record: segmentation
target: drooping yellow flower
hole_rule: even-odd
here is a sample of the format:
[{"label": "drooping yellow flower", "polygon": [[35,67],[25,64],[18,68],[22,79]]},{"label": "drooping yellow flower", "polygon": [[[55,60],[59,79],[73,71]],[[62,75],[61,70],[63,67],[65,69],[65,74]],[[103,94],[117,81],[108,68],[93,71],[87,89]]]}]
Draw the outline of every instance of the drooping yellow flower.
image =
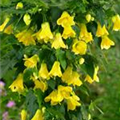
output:
[{"label": "drooping yellow flower", "polygon": [[56,49],[63,48],[67,48],[67,45],[65,45],[62,39],[62,37],[60,33],[56,33],[55,38],[53,42],[51,47]]},{"label": "drooping yellow flower", "polygon": [[37,66],[37,62],[39,61],[39,58],[37,54],[33,55],[33,56],[29,58],[25,55],[23,56],[25,57],[24,60],[25,61],[24,64],[27,68],[32,68]]},{"label": "drooping yellow flower", "polygon": [[57,90],[52,91],[45,99],[45,102],[47,102],[51,101],[51,105],[56,105],[61,102],[62,102],[63,98],[63,97],[59,91]]},{"label": "drooping yellow flower", "polygon": [[60,85],[58,87],[58,91],[62,96],[64,99],[68,99],[69,98],[72,91],[72,87],[68,86],[64,86]]},{"label": "drooping yellow flower", "polygon": [[46,23],[42,23],[41,28],[36,34],[36,36],[39,42],[44,41],[46,43],[51,39],[53,39],[53,35],[51,31],[50,26],[48,22],[44,22]]},{"label": "drooping yellow flower", "polygon": [[72,84],[74,86],[81,86],[82,85],[82,81],[80,79],[80,74],[76,73],[78,72],[73,71],[72,74],[71,79],[70,79],[67,81],[69,86],[70,85]]},{"label": "drooping yellow flower", "polygon": [[75,110],[77,106],[81,106],[81,103],[77,101],[79,101],[80,100],[78,96],[74,95],[72,96],[70,96],[68,100],[67,98],[67,107],[68,111],[71,110]]},{"label": "drooping yellow flower", "polygon": [[67,83],[69,85],[77,86],[81,86],[82,85],[82,81],[80,79],[79,80],[80,76],[77,72],[73,71],[72,72],[72,67],[68,66],[64,73],[63,72],[62,78],[61,78],[63,82]]},{"label": "drooping yellow flower", "polygon": [[102,38],[101,45],[101,49],[109,49],[110,47],[115,45],[115,44],[111,39],[110,40],[108,36],[103,36]]},{"label": "drooping yellow flower", "polygon": [[36,45],[35,40],[32,34],[33,34],[33,31],[31,30],[25,30],[21,32],[19,32],[16,36],[16,37],[20,43],[21,41],[25,46],[32,45]]},{"label": "drooping yellow flower", "polygon": [[31,18],[29,14],[27,13],[26,13],[23,18],[23,20],[27,26],[31,23]]},{"label": "drooping yellow flower", "polygon": [[69,27],[65,27],[63,32],[62,35],[63,38],[66,39],[70,37],[75,37],[76,33],[75,32],[72,28],[71,26],[67,26]]},{"label": "drooping yellow flower", "polygon": [[74,17],[69,15],[68,12],[64,11],[61,16],[57,21],[57,24],[62,26],[63,27],[75,25],[74,18]]},{"label": "drooping yellow flower", "polygon": [[96,34],[97,37],[101,37],[105,35],[109,35],[108,31],[107,30],[105,25],[103,25],[103,28],[99,22],[98,23]]},{"label": "drooping yellow flower", "polygon": [[56,76],[61,77],[62,75],[62,74],[59,61],[55,61],[50,72],[49,73],[50,76]]},{"label": "drooping yellow flower", "polygon": [[49,73],[47,68],[47,64],[46,63],[42,63],[39,71],[39,77],[41,77],[43,79],[48,79],[49,77]]},{"label": "drooping yellow flower", "polygon": [[[6,33],[6,34],[11,34],[14,31],[12,30],[12,25],[10,25],[6,27],[7,24],[7,25],[10,19],[10,18],[6,18],[2,25],[0,25],[0,32],[2,32],[3,31],[4,33]],[[6,28],[5,27],[6,27]]]},{"label": "drooping yellow flower", "polygon": [[87,50],[87,44],[83,41],[79,40],[81,41],[75,40],[74,41],[74,42],[72,46],[72,50],[75,54],[79,54],[82,55],[86,54]]},{"label": "drooping yellow flower", "polygon": [[6,26],[10,19],[8,18],[7,17],[1,26],[0,24],[0,32],[4,30],[5,26]]},{"label": "drooping yellow flower", "polygon": [[112,17],[113,24],[114,22],[113,29],[115,31],[116,31],[120,30],[120,16],[118,14]]},{"label": "drooping yellow flower", "polygon": [[71,79],[72,73],[72,67],[68,66],[62,75],[62,78],[61,78],[63,82],[67,83],[66,82],[70,79]]},{"label": "drooping yellow flower", "polygon": [[41,110],[39,109],[38,109],[35,114],[31,120],[44,120],[43,114]]},{"label": "drooping yellow flower", "polygon": [[16,9],[22,9],[23,7],[23,3],[22,2],[18,2],[16,6]]},{"label": "drooping yellow flower", "polygon": [[81,30],[80,28],[80,34],[79,39],[83,40],[87,43],[93,41],[93,38],[91,32],[89,32],[88,33],[87,28],[85,24],[81,24],[81,28],[80,26]]},{"label": "drooping yellow flower", "polygon": [[27,118],[27,111],[23,109],[21,112],[21,120],[26,120]]},{"label": "drooping yellow flower", "polygon": [[21,73],[17,76],[16,80],[8,87],[13,91],[11,92],[19,92],[20,93],[24,91],[23,80],[23,74]]},{"label": "drooping yellow flower", "polygon": [[42,92],[45,92],[47,90],[48,86],[46,82],[46,81],[39,80],[35,79],[37,80],[33,80],[35,85],[34,88],[35,89],[41,89]]},{"label": "drooping yellow flower", "polygon": [[85,81],[89,82],[90,84],[94,82],[94,81],[99,82],[99,78],[97,74],[98,74],[99,66],[96,66],[94,72],[93,78],[90,77],[92,76],[87,75],[85,79]]}]

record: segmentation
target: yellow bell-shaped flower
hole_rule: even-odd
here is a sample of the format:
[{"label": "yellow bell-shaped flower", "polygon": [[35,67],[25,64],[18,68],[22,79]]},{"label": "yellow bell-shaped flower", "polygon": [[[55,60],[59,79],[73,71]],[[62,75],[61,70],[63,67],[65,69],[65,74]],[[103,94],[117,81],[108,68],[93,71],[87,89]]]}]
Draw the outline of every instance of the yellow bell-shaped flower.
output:
[{"label": "yellow bell-shaped flower", "polygon": [[111,39],[110,40],[108,36],[103,36],[102,38],[101,45],[101,49],[109,49],[110,47],[115,45],[115,44]]},{"label": "yellow bell-shaped flower", "polygon": [[27,111],[23,109],[21,112],[21,120],[26,120],[27,118]]},{"label": "yellow bell-shaped flower", "polygon": [[63,48],[67,48],[67,45],[65,45],[62,39],[62,37],[60,33],[56,33],[55,38],[53,41],[52,46],[51,47],[56,49]]},{"label": "yellow bell-shaped flower", "polygon": [[29,14],[27,13],[26,13],[23,18],[23,20],[27,26],[31,23],[31,18]]},{"label": "yellow bell-shaped flower", "polygon": [[51,31],[50,26],[48,22],[44,22],[46,23],[42,23],[41,28],[36,34],[36,36],[39,42],[44,41],[45,43],[49,42],[50,39],[53,39],[53,35]]},{"label": "yellow bell-shaped flower", "polygon": [[108,31],[107,30],[105,25],[103,25],[103,28],[99,22],[98,23],[96,34],[97,37],[101,37],[105,35],[109,35]]},{"label": "yellow bell-shaped flower", "polygon": [[115,31],[116,31],[120,30],[120,16],[118,14],[112,17],[113,24],[114,22],[113,29]]},{"label": "yellow bell-shaped flower", "polygon": [[66,39],[70,37],[75,37],[76,33],[75,32],[72,28],[71,26],[67,26],[69,27],[65,27],[63,32],[62,35],[63,38]]},{"label": "yellow bell-shaped flower", "polygon": [[72,78],[68,80],[68,85],[72,85],[71,84],[74,86],[81,86],[82,85],[82,81],[80,80],[80,76],[77,72],[73,71],[71,77]]},{"label": "yellow bell-shaped flower", "polygon": [[91,14],[87,14],[85,17],[88,23],[89,22],[90,22],[92,18]]},{"label": "yellow bell-shaped flower", "polygon": [[10,19],[8,18],[7,17],[1,26],[0,24],[0,32],[4,30],[5,26],[6,26]]},{"label": "yellow bell-shaped flower", "polygon": [[75,110],[77,106],[81,106],[81,103],[77,101],[81,100],[79,98],[79,97],[74,96],[76,97],[72,96],[71,97],[70,96],[68,100],[67,98],[67,107],[68,111],[71,110]]},{"label": "yellow bell-shaped flower", "polygon": [[13,91],[11,92],[19,92],[20,93],[24,91],[23,80],[23,74],[21,73],[17,76],[16,80],[8,87]]},{"label": "yellow bell-shaped flower", "polygon": [[49,79],[49,73],[47,68],[47,64],[46,63],[42,63],[39,71],[39,77],[41,77],[43,79]]},{"label": "yellow bell-shaped flower", "polygon": [[24,64],[27,68],[32,68],[37,66],[37,62],[39,61],[39,58],[37,54],[33,55],[33,56],[29,58],[25,55],[23,56],[25,57],[24,60],[25,61]]},{"label": "yellow bell-shaped flower", "polygon": [[87,50],[87,44],[83,41],[79,40],[81,41],[75,40],[74,41],[74,42],[72,46],[72,50],[75,54],[79,54],[82,55],[86,54]]},{"label": "yellow bell-shaped flower", "polygon": [[94,72],[93,78],[90,77],[92,76],[87,75],[85,79],[85,81],[89,82],[90,84],[94,82],[94,81],[99,82],[99,78],[97,74],[98,74],[99,66],[96,66]]},{"label": "yellow bell-shaped flower", "polygon": [[69,98],[72,91],[72,87],[68,86],[64,86],[60,85],[58,87],[58,91],[62,96],[64,99],[68,99]]},{"label": "yellow bell-shaped flower", "polygon": [[31,30],[25,30],[21,32],[20,31],[17,35],[16,33],[16,37],[20,43],[21,41],[25,46],[32,45],[36,45],[35,40],[35,39],[32,34],[33,34],[33,31]]},{"label": "yellow bell-shaped flower", "polygon": [[45,99],[45,102],[47,102],[51,101],[51,105],[56,105],[61,102],[63,101],[63,97],[59,91],[57,90],[52,91]]},{"label": "yellow bell-shaped flower", "polygon": [[87,29],[86,25],[84,24],[79,25],[81,26],[80,29],[81,27],[80,32],[80,34],[79,39],[83,40],[87,43],[93,41],[93,38],[91,32],[88,32]]},{"label": "yellow bell-shaped flower", "polygon": [[62,26],[63,27],[75,25],[74,18],[74,17],[69,15],[68,12],[64,11],[61,16],[57,21],[57,24]]},{"label": "yellow bell-shaped flower", "polygon": [[62,74],[59,61],[55,61],[50,72],[49,71],[49,76],[56,76],[61,77],[62,75]]},{"label": "yellow bell-shaped flower", "polygon": [[35,85],[34,88],[35,89],[39,89],[43,92],[44,92],[48,89],[48,85],[47,85],[46,81],[39,80],[35,79],[37,80],[33,80]]},{"label": "yellow bell-shaped flower", "polygon": [[41,110],[39,109],[38,109],[35,114],[31,120],[44,120],[43,114]]},{"label": "yellow bell-shaped flower", "polygon": [[62,77],[61,78],[63,82],[67,83],[68,80],[71,79],[72,73],[72,67],[68,66],[62,75]]}]

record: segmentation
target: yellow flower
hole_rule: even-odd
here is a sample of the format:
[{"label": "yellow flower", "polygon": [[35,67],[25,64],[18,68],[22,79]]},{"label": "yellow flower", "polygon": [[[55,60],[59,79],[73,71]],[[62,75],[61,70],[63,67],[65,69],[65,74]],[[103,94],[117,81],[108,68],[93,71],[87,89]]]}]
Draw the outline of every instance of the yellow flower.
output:
[{"label": "yellow flower", "polygon": [[27,26],[31,23],[31,18],[29,14],[27,13],[26,13],[23,18],[23,20]]},{"label": "yellow flower", "polygon": [[67,48],[67,47],[64,43],[62,39],[62,37],[60,33],[56,33],[55,38],[53,42],[51,47],[56,49],[63,48]]},{"label": "yellow flower", "polygon": [[42,63],[39,71],[39,77],[41,77],[43,79],[48,79],[49,77],[49,73],[47,68],[47,64],[46,63]]},{"label": "yellow flower", "polygon": [[62,35],[63,38],[66,39],[70,37],[75,37],[76,33],[75,32],[72,28],[71,26],[67,26],[69,27],[65,27],[63,32]]},{"label": "yellow flower", "polygon": [[[11,34],[14,31],[12,30],[12,25],[10,25],[6,27],[6,26],[8,23],[10,19],[8,18],[5,19],[4,23],[2,25],[0,25],[0,32],[2,32],[3,31],[4,33],[6,33],[6,34]],[[5,27],[6,27],[6,28]]]},{"label": "yellow flower", "polygon": [[114,24],[113,26],[113,30],[116,31],[120,30],[120,17],[117,13],[117,15],[113,16],[112,20]]},{"label": "yellow flower", "polygon": [[106,35],[110,35],[109,34],[107,30],[105,25],[103,25],[103,28],[99,22],[98,21],[97,31],[96,32],[96,36],[99,37]]},{"label": "yellow flower", "polygon": [[74,95],[72,96],[70,96],[68,100],[67,98],[67,107],[68,111],[71,110],[75,110],[77,106],[81,106],[81,103],[77,101],[79,101],[80,100],[78,96]]},{"label": "yellow flower", "polygon": [[79,60],[79,64],[82,65],[85,61],[85,59],[84,58],[80,58]]},{"label": "yellow flower", "polygon": [[23,3],[22,2],[18,2],[16,6],[16,9],[22,9],[23,7]]},{"label": "yellow flower", "polygon": [[110,47],[115,45],[115,43],[111,40],[107,37],[109,36],[103,36],[102,38],[101,45],[101,49],[109,49]]},{"label": "yellow flower", "polygon": [[61,78],[63,82],[67,83],[69,85],[73,84],[71,85],[76,86],[74,85],[78,86],[81,86],[82,85],[82,81],[78,78],[81,76],[77,73],[78,72],[72,71],[72,67],[70,67],[68,66],[64,73],[63,72],[62,78]]},{"label": "yellow flower", "polygon": [[94,82],[94,81],[99,82],[99,77],[97,76],[99,68],[100,67],[96,66],[94,72],[93,78],[92,78],[88,75],[86,76],[85,81],[89,82],[90,84]]},{"label": "yellow flower", "polygon": [[91,14],[87,14],[85,17],[88,23],[89,21],[90,23],[92,16],[91,18]]},{"label": "yellow flower", "polygon": [[62,75],[62,74],[59,61],[55,61],[50,72],[49,73],[50,76],[56,76],[61,77]]},{"label": "yellow flower", "polygon": [[25,46],[32,45],[36,45],[35,40],[32,34],[33,34],[33,31],[31,30],[25,30],[21,32],[16,35],[17,38],[19,42],[22,42]]},{"label": "yellow flower", "polygon": [[75,54],[79,54],[82,55],[86,54],[87,50],[87,44],[83,41],[79,40],[81,41],[75,40],[74,41],[74,42],[72,46],[72,50]]},{"label": "yellow flower", "polygon": [[46,82],[41,80],[33,79],[35,80],[33,80],[35,85],[34,89],[41,89],[42,92],[45,92],[47,90],[48,86]]},{"label": "yellow flower", "polygon": [[71,91],[72,93],[72,87],[68,86],[64,86],[60,85],[58,87],[58,91],[62,96],[63,98],[68,99],[70,96]]},{"label": "yellow flower", "polygon": [[31,120],[44,120],[43,114],[41,110],[39,109],[38,109],[35,114]]},{"label": "yellow flower", "polygon": [[39,30],[36,34],[36,36],[39,42],[41,42],[41,40],[45,42],[46,43],[51,39],[53,39],[53,35],[51,31],[50,26],[48,22],[46,22],[41,25],[41,30]]},{"label": "yellow flower", "polygon": [[89,32],[88,33],[87,28],[85,24],[81,24],[80,34],[79,39],[83,40],[87,43],[93,41],[93,38],[91,32]]},{"label": "yellow flower", "polygon": [[23,109],[21,112],[21,120],[26,120],[27,118],[27,114],[26,110]]},{"label": "yellow flower", "polygon": [[10,19],[8,18],[7,17],[2,25],[0,25],[0,32],[4,30],[5,26],[6,26]]},{"label": "yellow flower", "polygon": [[51,101],[51,105],[56,105],[61,102],[62,102],[63,98],[63,97],[59,91],[55,90],[53,91],[45,98],[45,102],[47,102]]},{"label": "yellow flower", "polygon": [[37,66],[37,62],[39,61],[39,58],[37,54],[33,55],[33,56],[29,58],[25,55],[23,56],[25,57],[24,60],[25,60],[24,65],[28,68],[32,68]]},{"label": "yellow flower", "polygon": [[13,91],[11,92],[19,92],[19,93],[23,92],[24,88],[23,83],[23,74],[21,73],[17,76],[16,80],[8,87]]},{"label": "yellow flower", "polygon": [[62,26],[63,27],[75,25],[74,18],[74,17],[69,15],[68,12],[64,11],[61,16],[57,21],[57,24]]}]

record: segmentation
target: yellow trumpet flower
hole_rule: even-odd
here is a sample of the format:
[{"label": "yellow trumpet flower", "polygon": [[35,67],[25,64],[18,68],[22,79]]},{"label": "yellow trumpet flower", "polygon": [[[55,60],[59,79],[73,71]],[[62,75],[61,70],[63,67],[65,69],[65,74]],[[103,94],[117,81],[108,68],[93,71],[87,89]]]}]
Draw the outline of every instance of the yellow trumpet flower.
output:
[{"label": "yellow trumpet flower", "polygon": [[44,120],[43,114],[41,110],[39,109],[38,109],[35,114],[31,120]]},{"label": "yellow trumpet flower", "polygon": [[55,38],[53,41],[52,46],[51,47],[56,49],[63,48],[67,48],[67,47],[64,43],[62,39],[62,37],[60,33],[56,33]]},{"label": "yellow trumpet flower", "polygon": [[116,31],[120,30],[120,16],[118,14],[112,17],[113,24],[114,22],[113,29],[115,31]]},{"label": "yellow trumpet flower", "polygon": [[39,71],[39,77],[41,77],[43,79],[48,79],[49,77],[49,73],[47,68],[47,64],[46,63],[42,63]]},{"label": "yellow trumpet flower", "polygon": [[27,118],[27,111],[23,109],[21,112],[21,120],[26,120]]},{"label": "yellow trumpet flower", "polygon": [[44,41],[45,43],[49,42],[50,39],[53,39],[53,35],[51,31],[50,26],[48,22],[44,22],[46,23],[42,23],[41,28],[36,34],[36,36],[39,42]]},{"label": "yellow trumpet flower", "polygon": [[103,25],[103,28],[99,22],[98,23],[96,34],[97,37],[101,37],[105,35],[109,35],[108,31],[107,30],[105,25]]},{"label": "yellow trumpet flower", "polygon": [[61,77],[62,75],[62,74],[59,61],[55,61],[50,72],[49,73],[50,76],[56,76]]},{"label": "yellow trumpet flower", "polygon": [[57,21],[57,24],[63,26],[61,27],[65,27],[75,25],[74,18],[74,17],[69,15],[68,12],[64,11],[61,16]]},{"label": "yellow trumpet flower", "polygon": [[101,49],[109,49],[110,47],[115,45],[115,44],[111,39],[110,40],[108,36],[103,36],[102,38],[101,45]]},{"label": "yellow trumpet flower", "polygon": [[11,92],[19,92],[20,93],[24,91],[23,80],[23,74],[21,73],[17,76],[16,80],[8,87],[13,91]]},{"label": "yellow trumpet flower", "polygon": [[74,42],[72,46],[72,50],[75,54],[79,54],[82,55],[86,54],[87,50],[87,44],[83,41],[79,40],[81,41],[75,40],[74,41]]},{"label": "yellow trumpet flower", "polygon": [[23,56],[25,57],[24,60],[25,61],[24,64],[27,68],[32,68],[37,66],[37,62],[39,61],[39,58],[37,54],[33,55],[33,56],[29,58],[25,55]]}]

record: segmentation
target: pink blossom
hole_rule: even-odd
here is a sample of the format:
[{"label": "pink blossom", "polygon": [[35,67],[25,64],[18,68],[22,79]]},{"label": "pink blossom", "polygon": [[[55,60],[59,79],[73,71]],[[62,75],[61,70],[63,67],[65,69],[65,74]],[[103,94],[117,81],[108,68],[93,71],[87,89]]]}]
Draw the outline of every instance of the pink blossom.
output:
[{"label": "pink blossom", "polygon": [[5,85],[5,83],[4,82],[0,80],[0,89],[2,89]]},{"label": "pink blossom", "polygon": [[9,108],[10,108],[15,106],[15,102],[13,101],[9,101],[6,106]]}]

